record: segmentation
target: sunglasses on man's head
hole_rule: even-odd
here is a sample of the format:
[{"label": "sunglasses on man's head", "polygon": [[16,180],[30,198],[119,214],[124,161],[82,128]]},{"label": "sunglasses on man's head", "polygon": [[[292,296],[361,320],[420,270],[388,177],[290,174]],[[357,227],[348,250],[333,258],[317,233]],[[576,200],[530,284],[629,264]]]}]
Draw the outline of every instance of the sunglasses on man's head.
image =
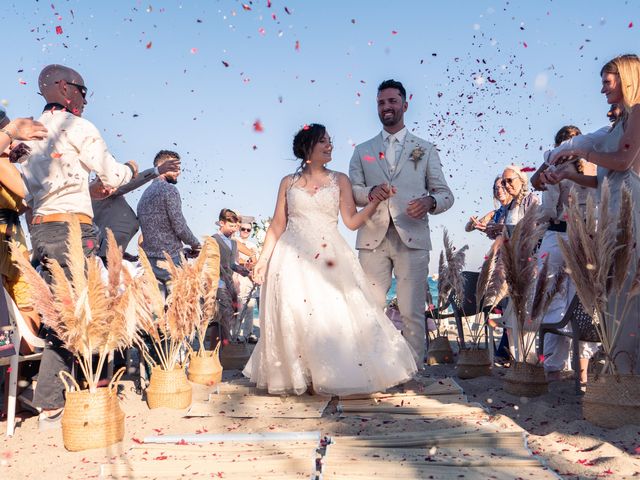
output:
[{"label": "sunglasses on man's head", "polygon": [[241,226],[240,231],[245,232],[251,232],[251,228],[246,228],[242,227]]}]

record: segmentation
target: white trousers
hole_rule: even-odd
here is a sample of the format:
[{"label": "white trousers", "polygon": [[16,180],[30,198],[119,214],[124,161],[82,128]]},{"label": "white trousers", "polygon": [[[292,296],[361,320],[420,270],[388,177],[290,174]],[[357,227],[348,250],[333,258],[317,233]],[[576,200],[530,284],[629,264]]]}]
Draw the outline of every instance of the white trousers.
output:
[{"label": "white trousers", "polygon": [[394,226],[391,224],[384,239],[375,250],[359,249],[359,256],[360,263],[370,282],[377,302],[382,310],[386,304],[386,297],[391,285],[392,273],[396,278],[398,305],[403,325],[402,334],[413,349],[417,365],[421,366],[424,362],[426,335],[425,328],[425,308],[427,296],[427,283],[429,260],[429,250],[408,248],[401,240]]}]

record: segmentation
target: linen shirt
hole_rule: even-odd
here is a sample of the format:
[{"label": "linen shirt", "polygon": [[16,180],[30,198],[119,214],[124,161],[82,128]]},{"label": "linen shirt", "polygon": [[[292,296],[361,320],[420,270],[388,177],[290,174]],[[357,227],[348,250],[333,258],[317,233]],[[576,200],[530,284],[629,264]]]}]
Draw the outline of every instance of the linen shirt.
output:
[{"label": "linen shirt", "polygon": [[22,173],[27,191],[26,201],[32,209],[34,215],[47,215],[57,213],[79,213],[94,217],[89,190],[89,174],[94,171],[107,187],[118,188],[131,180],[133,173],[128,166],[118,163],[109,151],[97,128],[89,121],[66,111],[53,109],[45,111],[38,120],[48,129],[48,136],[45,140],[24,142],[32,149],[22,168]]},{"label": "linen shirt", "polygon": [[188,226],[182,212],[180,195],[176,186],[167,182],[161,178],[156,178],[145,191],[139,201],[137,208],[137,215],[143,237],[142,247],[148,257],[157,258],[164,258],[164,251],[170,256],[176,255],[183,249],[183,243],[196,248],[200,243]]}]

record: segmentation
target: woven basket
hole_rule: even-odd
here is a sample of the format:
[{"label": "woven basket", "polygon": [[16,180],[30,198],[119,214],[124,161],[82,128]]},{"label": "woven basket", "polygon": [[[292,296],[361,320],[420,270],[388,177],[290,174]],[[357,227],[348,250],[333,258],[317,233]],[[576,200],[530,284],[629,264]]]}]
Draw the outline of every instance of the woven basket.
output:
[{"label": "woven basket", "polygon": [[621,375],[593,375],[589,374],[586,391],[583,401],[583,414],[586,420],[598,426],[608,428],[617,428],[629,424],[640,425],[640,376],[631,374]]},{"label": "woven basket", "polygon": [[543,365],[534,365],[523,362],[514,362],[504,378],[504,387],[505,391],[516,396],[533,397],[548,393],[548,386],[544,371]]},{"label": "woven basket", "polygon": [[121,408],[117,392],[117,383],[126,369],[122,368],[115,375],[107,387],[100,388],[95,392],[80,389],[74,378],[65,371],[60,371],[60,377],[65,385],[66,397],[64,409],[61,421],[64,447],[70,451],[80,451],[89,449],[102,448],[122,441],[124,437],[124,423],[125,415]]},{"label": "woven basket", "polygon": [[456,373],[459,378],[464,379],[469,379],[484,376],[491,376],[491,361],[489,349],[463,349],[459,351],[456,367]]},{"label": "woven basket", "polygon": [[430,340],[427,355],[427,361],[428,365],[448,364],[453,363],[453,352],[449,341],[447,337],[438,336],[434,339]]},{"label": "woven basket", "polygon": [[221,383],[223,368],[220,362],[219,355],[220,341],[216,347],[213,351],[206,351],[191,354],[188,369],[188,379],[195,383],[211,386]]},{"label": "woven basket", "polygon": [[243,370],[251,355],[251,350],[246,343],[242,342],[240,343],[229,343],[222,348],[220,356],[220,361],[225,370]]},{"label": "woven basket", "polygon": [[185,409],[191,405],[192,397],[192,388],[188,381],[183,366],[177,366],[171,371],[166,371],[158,366],[153,367],[149,386],[146,390],[147,402],[150,409],[164,407],[176,409]]}]

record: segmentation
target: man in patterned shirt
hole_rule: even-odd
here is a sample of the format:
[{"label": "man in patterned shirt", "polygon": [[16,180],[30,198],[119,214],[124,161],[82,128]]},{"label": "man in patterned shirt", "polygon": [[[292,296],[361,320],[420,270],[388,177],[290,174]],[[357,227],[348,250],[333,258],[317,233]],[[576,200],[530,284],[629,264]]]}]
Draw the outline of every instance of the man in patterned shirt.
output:
[{"label": "man in patterned shirt", "polygon": [[[142,248],[148,257],[157,279],[166,294],[166,284],[170,278],[168,271],[159,267],[158,263],[165,258],[164,253],[168,254],[177,266],[180,262],[180,253],[183,248],[183,244],[189,245],[192,250],[200,250],[200,243],[189,228],[183,215],[180,195],[176,186],[180,170],[178,165],[178,169],[167,172],[155,179],[143,194],[137,206],[137,214],[141,229],[142,237]],[[154,158],[154,167],[158,167],[171,160],[180,159],[179,153],[162,149]]]}]

